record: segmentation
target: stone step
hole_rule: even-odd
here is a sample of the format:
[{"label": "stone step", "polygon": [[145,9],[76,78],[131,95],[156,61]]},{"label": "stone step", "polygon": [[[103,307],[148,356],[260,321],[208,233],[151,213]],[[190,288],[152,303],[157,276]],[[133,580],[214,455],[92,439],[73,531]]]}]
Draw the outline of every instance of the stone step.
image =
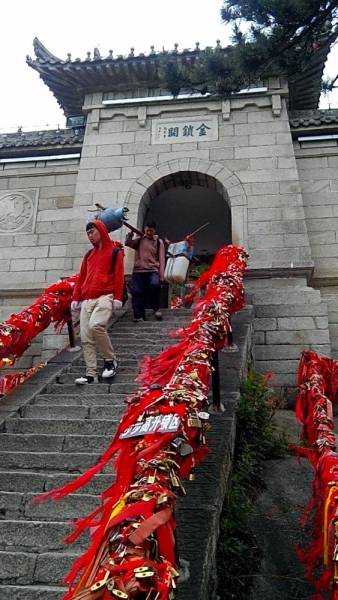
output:
[{"label": "stone step", "polygon": [[170,308],[161,308],[161,312],[163,316],[162,320],[156,319],[154,315],[152,310],[146,310],[145,314],[146,318],[145,322],[141,322],[133,323],[133,315],[132,311],[126,312],[124,316],[120,319],[119,323],[129,322],[136,326],[141,325],[141,327],[145,323],[153,323],[159,326],[167,321],[174,321],[187,320],[191,319],[192,314],[192,310],[186,309],[177,310],[173,310]]},{"label": "stone step", "polygon": [[[74,383],[76,378],[79,378],[85,375],[85,369],[81,369],[77,366],[71,368],[71,372],[62,374],[58,378],[58,383],[62,385],[65,384]],[[135,372],[131,373],[122,373],[118,372],[115,377],[111,378],[107,378],[106,381],[108,381],[112,384],[116,382],[116,384],[130,383],[134,382],[137,375]],[[101,379],[101,383],[106,380]]]},{"label": "stone step", "polygon": [[[129,364],[125,364],[125,360],[119,360],[118,369],[115,381],[118,376],[119,380],[121,376],[132,375],[139,371],[138,363],[139,359],[135,358],[130,360]],[[72,365],[66,373],[77,373],[81,372],[82,375],[85,371],[84,366],[85,368],[85,363],[84,359],[80,359],[79,361]],[[103,370],[104,365],[99,362],[98,367],[99,371]],[[61,381],[64,374],[58,379]]]},{"label": "stone step", "polygon": [[54,520],[62,522],[68,522],[79,518],[83,518],[92,512],[102,504],[98,496],[83,493],[71,494],[57,502],[49,500],[38,502],[33,502],[37,495],[33,493],[5,492],[0,490],[0,513],[2,518],[11,520],[16,519],[20,519],[39,521],[43,521]]},{"label": "stone step", "polygon": [[22,434],[37,433],[66,435],[66,434],[93,435],[100,433],[103,435],[113,435],[119,422],[117,418],[113,420],[102,419],[98,420],[86,420],[82,421],[77,419],[70,420],[64,419],[52,419],[15,418],[11,418],[6,421],[5,429],[7,433],[17,433]]},{"label": "stone step", "polygon": [[171,345],[176,345],[176,340],[173,344],[169,339],[169,341],[166,339],[162,341],[157,338],[156,337],[153,341],[149,340],[145,340],[129,339],[125,338],[125,341],[121,340],[116,341],[114,337],[110,336],[111,341],[118,359],[119,355],[119,352],[127,353],[125,352],[130,349],[134,355],[139,353],[140,357],[144,354],[151,354],[155,356],[160,353],[166,348]]},{"label": "stone step", "polygon": [[[51,551],[66,551],[68,546],[63,540],[75,529],[66,523],[58,521],[43,522],[37,521],[13,520],[0,520],[0,551],[4,551],[9,550],[23,552],[36,552],[41,553]],[[80,549],[81,550],[85,549],[89,539],[89,532],[83,532],[85,533],[72,543],[72,550]]]},{"label": "stone step", "polygon": [[57,586],[39,586],[41,585],[24,586],[0,585],[0,600],[8,600],[12,598],[16,600],[61,600],[67,591],[67,587]]},{"label": "stone step", "polygon": [[[138,364],[142,361],[143,357],[143,352],[141,356],[140,354],[130,352],[126,353],[118,353],[117,358],[119,366],[118,367],[118,374],[122,372],[135,372],[138,368]],[[85,362],[82,354],[77,361],[73,364],[71,368],[77,367],[78,368],[85,368]],[[98,369],[102,371],[103,369],[103,361],[98,360]]]},{"label": "stone step", "polygon": [[[91,394],[87,393],[83,394],[58,394],[57,396],[54,394],[39,394],[34,401],[34,406],[39,405],[47,405],[49,406],[56,402],[59,406],[72,405],[94,407],[98,405],[101,406],[125,406],[124,401],[127,395],[123,394],[105,394],[107,395],[100,394],[99,399],[95,393]],[[92,387],[85,387],[86,392],[93,389]],[[78,385],[75,391],[78,392]]]},{"label": "stone step", "polygon": [[[32,471],[28,472],[18,471],[0,471],[1,490],[4,492],[34,493],[35,495],[39,495],[46,491],[59,488],[75,480],[78,475],[65,473],[53,474],[41,473]],[[103,474],[99,473],[93,477],[91,481],[84,487],[74,494],[80,493],[93,494],[98,496],[110,486],[114,479],[114,474]]]},{"label": "stone step", "polygon": [[[176,342],[167,334],[189,322],[189,315],[172,315],[173,311],[167,311],[162,322],[154,321],[150,310],[149,320],[144,323],[132,323],[132,312],[109,332],[119,360],[119,370],[115,378],[91,385],[79,386],[74,383],[75,378],[85,373],[85,365],[82,353],[64,371],[55,382],[46,386],[45,391],[5,421],[5,432],[0,433],[0,544],[0,600],[10,598],[17,600],[60,600],[67,590],[61,584],[64,576],[70,570],[75,558],[88,548],[89,536],[87,532],[69,547],[62,541],[74,530],[67,522],[87,516],[101,504],[100,494],[111,486],[114,480],[113,460],[83,488],[57,502],[51,500],[35,503],[34,498],[44,492],[62,487],[96,464],[102,454],[110,445],[119,422],[126,409],[125,399],[142,386],[135,380],[140,370],[138,363],[142,364],[144,355],[157,356],[166,348]],[[103,360],[98,358],[99,373],[103,368]]]},{"label": "stone step", "polygon": [[[22,586],[26,585],[33,586],[34,580],[42,584],[56,585],[60,583],[65,575],[71,568],[73,563],[79,555],[73,552],[61,553],[46,553],[37,555],[32,553],[4,551],[0,553],[0,581],[8,580]],[[12,592],[5,598],[18,598],[14,591],[14,585],[9,586],[0,586],[0,598],[4,600],[5,596],[1,596],[4,587],[12,588]],[[57,590],[61,590],[60,585]],[[27,587],[26,589],[32,589]]]},{"label": "stone step", "polygon": [[129,394],[133,391],[139,387],[139,384],[130,382],[131,383],[122,383],[120,384],[116,383],[106,384],[106,383],[82,385],[73,384],[51,384],[50,388],[49,393],[62,394],[67,395],[73,393],[80,393],[80,389],[84,393],[89,389],[95,389],[95,392],[98,396],[102,394],[109,394],[114,395],[114,393],[119,394]]},{"label": "stone step", "polygon": [[112,439],[112,435],[104,435],[97,429],[95,435],[69,435],[65,436],[64,432],[57,434],[38,433],[30,434],[26,432],[24,434],[12,433],[0,433],[0,450],[3,452],[21,452],[66,453],[83,453],[87,454],[91,452],[96,455],[100,452],[104,451]]},{"label": "stone step", "polygon": [[188,327],[190,323],[185,321],[170,322],[166,325],[161,325],[160,327],[150,326],[146,323],[140,323],[135,325],[134,323],[122,323],[108,330],[108,333],[111,339],[117,339],[125,337],[125,339],[131,338],[135,339],[139,337],[153,340],[157,338],[162,339],[170,339],[172,332],[178,331],[184,327]]},{"label": "stone step", "polygon": [[[68,419],[72,420],[77,419],[82,420],[86,419],[101,420],[105,418],[109,420],[114,419],[120,419],[124,413],[126,408],[125,404],[121,403],[119,405],[111,403],[110,405],[80,406],[75,404],[71,405],[54,405],[28,405],[22,408],[20,413],[23,418],[46,419]],[[58,398],[62,398],[62,396],[58,396]]]},{"label": "stone step", "polygon": [[140,323],[136,323],[120,322],[111,329],[109,331],[112,335],[118,337],[123,335],[144,337],[169,336],[170,332],[178,329],[182,326],[188,326],[188,322],[171,321],[167,323],[159,323],[149,324],[148,322]]},{"label": "stone step", "polygon": [[61,467],[63,472],[76,473],[82,473],[94,465],[98,460],[100,456],[99,450],[96,455],[91,453],[79,452],[65,452],[60,455],[60,452],[47,452],[39,451],[35,452],[15,451],[0,451],[0,463],[3,470],[8,469],[10,470],[17,469],[41,470],[44,474],[47,471],[60,471]]}]

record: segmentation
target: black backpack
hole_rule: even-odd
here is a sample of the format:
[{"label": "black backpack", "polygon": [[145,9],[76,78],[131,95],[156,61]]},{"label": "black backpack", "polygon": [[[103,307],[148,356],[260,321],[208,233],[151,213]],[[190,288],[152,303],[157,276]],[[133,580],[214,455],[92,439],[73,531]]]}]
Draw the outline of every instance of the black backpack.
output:
[{"label": "black backpack", "polygon": [[[108,273],[110,273],[109,274],[113,272],[116,264],[117,256],[118,252],[124,249],[121,247],[114,247],[112,251],[112,264],[111,268]],[[126,282],[124,278],[124,283],[122,299],[122,306],[124,306],[128,299],[128,290]],[[86,261],[92,251],[92,249],[86,253]]]},{"label": "black backpack", "polygon": [[[118,252],[123,249],[120,247],[115,247],[113,248],[112,257],[112,265],[111,269],[108,273],[112,273],[115,267]],[[124,278],[124,283],[122,299],[122,306],[124,306],[128,299],[128,291],[126,281]]]}]

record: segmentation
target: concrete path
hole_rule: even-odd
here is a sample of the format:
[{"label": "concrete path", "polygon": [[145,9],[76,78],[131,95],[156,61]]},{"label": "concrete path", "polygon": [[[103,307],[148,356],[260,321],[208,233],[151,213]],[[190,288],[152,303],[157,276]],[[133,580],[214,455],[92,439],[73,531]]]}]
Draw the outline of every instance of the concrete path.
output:
[{"label": "concrete path", "polygon": [[[311,527],[304,530],[299,529],[298,524],[304,508],[310,499],[311,495],[311,483],[314,477],[314,472],[307,459],[303,459],[300,466],[295,456],[290,456],[283,460],[267,461],[265,479],[267,488],[260,497],[255,507],[251,526],[257,538],[258,543],[264,552],[264,557],[261,572],[257,575],[250,600],[309,600],[315,592],[314,586],[307,580],[306,571],[293,549],[298,543],[304,548],[310,541]],[[295,417],[294,410],[281,410],[276,416],[276,421],[279,427],[285,427],[292,443],[299,443],[301,431],[301,427]]]}]

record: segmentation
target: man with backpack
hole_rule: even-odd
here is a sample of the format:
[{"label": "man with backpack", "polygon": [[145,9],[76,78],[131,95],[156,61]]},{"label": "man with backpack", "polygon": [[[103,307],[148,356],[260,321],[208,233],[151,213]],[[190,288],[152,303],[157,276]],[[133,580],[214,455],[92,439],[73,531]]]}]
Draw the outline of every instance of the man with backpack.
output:
[{"label": "man with backpack", "polygon": [[122,306],[124,286],[123,246],[118,242],[111,240],[104,224],[96,219],[87,224],[86,228],[87,236],[93,247],[83,258],[75,286],[71,308],[74,312],[81,307],[80,320],[80,333],[86,367],[86,372],[84,376],[76,379],[76,383],[81,385],[93,383],[98,383],[97,368],[97,349],[104,361],[103,379],[115,376],[118,366],[117,359],[106,329],[109,318],[114,311]]},{"label": "man with backpack", "polygon": [[155,222],[150,220],[145,223],[144,236],[133,239],[133,233],[131,232],[126,235],[125,245],[135,250],[135,259],[132,277],[132,301],[134,317],[133,322],[145,321],[145,302],[147,289],[149,290],[150,304],[155,316],[157,320],[162,320],[162,314],[159,309],[160,301],[161,283],[164,279],[165,257],[165,250],[163,241],[156,234],[156,226]]}]

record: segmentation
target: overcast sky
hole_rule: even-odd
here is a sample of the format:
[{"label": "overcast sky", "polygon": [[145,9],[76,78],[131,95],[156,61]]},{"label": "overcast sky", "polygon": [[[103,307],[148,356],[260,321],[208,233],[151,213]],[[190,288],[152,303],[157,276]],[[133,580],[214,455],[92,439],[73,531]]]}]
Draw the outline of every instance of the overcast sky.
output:
[{"label": "overcast sky", "polygon": [[[221,23],[220,14],[222,0],[100,0],[89,2],[85,0],[9,0],[2,3],[2,23],[0,41],[0,133],[14,131],[21,125],[25,131],[65,125],[65,119],[54,97],[35,71],[26,65],[26,55],[34,57],[33,40],[36,36],[51,53],[63,60],[67,60],[67,53],[71,53],[72,60],[78,57],[84,60],[88,51],[92,52],[97,46],[104,57],[112,49],[115,55],[129,53],[131,47],[135,47],[135,55],[149,52],[152,44],[156,50],[173,49],[176,42],[181,50],[188,48],[193,49],[198,41],[201,47],[214,46],[218,38],[223,46],[229,44],[229,30]],[[333,75],[338,61],[338,45],[329,56],[326,75]],[[329,98],[331,105],[338,108],[338,91]],[[328,99],[321,103],[322,108],[328,107]]]}]

